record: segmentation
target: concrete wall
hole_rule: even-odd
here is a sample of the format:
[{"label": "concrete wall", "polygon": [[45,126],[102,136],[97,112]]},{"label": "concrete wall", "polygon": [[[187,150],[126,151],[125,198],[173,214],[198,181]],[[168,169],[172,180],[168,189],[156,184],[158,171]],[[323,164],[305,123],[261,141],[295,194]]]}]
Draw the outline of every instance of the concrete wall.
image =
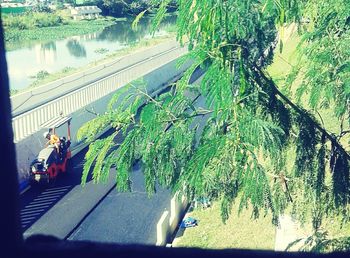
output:
[{"label": "concrete wall", "polygon": [[159,246],[164,246],[169,242],[170,238],[174,235],[175,231],[180,223],[188,203],[185,197],[184,196],[180,196],[177,192],[171,200],[171,207],[170,212],[168,211],[164,211],[160,219],[157,224],[157,240],[156,245]]},{"label": "concrete wall", "polygon": [[[29,170],[29,166],[31,162],[42,148],[45,142],[43,137],[44,129],[37,132],[22,140],[15,144],[17,161],[18,177],[20,184],[20,191],[24,189],[28,186]],[[88,111],[92,111],[100,114],[105,112],[107,104],[115,92],[110,94],[71,114],[72,118],[71,128],[72,140],[71,148],[73,153],[74,154],[81,150],[84,145],[83,143],[76,140],[76,134],[79,128],[85,123],[95,117],[95,115]],[[157,69],[143,77],[143,78],[147,85],[147,92],[154,95],[169,84],[171,82],[178,79],[189,66],[189,63],[178,69],[176,69],[176,59],[160,68]],[[56,131],[59,136],[67,136],[67,130],[66,125],[57,129]]]},{"label": "concrete wall", "polygon": [[166,245],[168,238],[170,230],[169,225],[169,221],[170,215],[169,211],[164,211],[160,219],[157,224],[157,240],[156,245],[158,246],[162,246]]}]

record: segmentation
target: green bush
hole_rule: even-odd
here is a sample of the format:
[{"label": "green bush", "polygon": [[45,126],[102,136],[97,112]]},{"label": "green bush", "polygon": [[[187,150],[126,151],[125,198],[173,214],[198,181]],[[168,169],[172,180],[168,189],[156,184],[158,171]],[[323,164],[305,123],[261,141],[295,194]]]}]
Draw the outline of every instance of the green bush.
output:
[{"label": "green bush", "polygon": [[62,73],[67,73],[72,71],[75,69],[72,67],[67,66],[62,69]]},{"label": "green bush", "polygon": [[35,27],[48,27],[57,26],[61,24],[62,24],[62,18],[59,16],[53,14],[49,14],[39,13],[35,16],[34,20],[35,22]]},{"label": "green bush", "polygon": [[56,14],[49,13],[33,12],[29,12],[22,15],[7,15],[3,17],[3,24],[5,29],[9,30],[13,29],[14,30],[23,30],[37,28],[57,26],[63,24],[63,18],[60,16]]},{"label": "green bush", "polygon": [[49,73],[47,71],[43,70],[42,70],[38,72],[36,76],[37,79],[40,80],[41,80],[47,77],[48,75],[49,77]]},{"label": "green bush", "polygon": [[28,29],[28,25],[25,22],[22,16],[16,15],[4,15],[3,18],[3,25],[5,28],[5,29],[9,28],[10,29],[17,29],[21,30]]},{"label": "green bush", "polygon": [[36,27],[22,30],[17,28],[13,28],[5,27],[5,39],[6,47],[9,51],[26,45],[30,42],[38,41],[57,40],[63,39],[70,36],[78,35],[82,35],[99,31],[101,31],[106,27],[114,24],[114,20],[94,20],[89,22],[85,21],[74,21],[70,22],[67,19],[63,20],[61,25],[52,27],[48,30],[47,27]]}]

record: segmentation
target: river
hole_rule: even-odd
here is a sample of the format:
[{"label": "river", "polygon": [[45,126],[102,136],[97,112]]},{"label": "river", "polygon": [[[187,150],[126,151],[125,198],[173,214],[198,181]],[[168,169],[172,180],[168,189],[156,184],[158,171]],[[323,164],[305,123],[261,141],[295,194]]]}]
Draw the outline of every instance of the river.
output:
[{"label": "river", "polygon": [[[55,73],[67,69],[81,67],[103,58],[109,54],[127,47],[136,43],[143,39],[151,38],[151,19],[142,19],[139,24],[137,30],[132,30],[131,26],[132,20],[119,21],[114,24],[103,29],[102,31],[95,33],[70,37],[63,40],[58,40],[54,41],[50,40],[28,44],[24,47],[13,50],[7,51],[6,55],[10,85],[10,90],[19,90],[27,87],[35,81],[35,77],[39,72],[46,73]],[[161,36],[167,34],[167,29],[175,23],[176,18],[173,16],[165,19],[161,24],[155,34],[155,36]]]}]

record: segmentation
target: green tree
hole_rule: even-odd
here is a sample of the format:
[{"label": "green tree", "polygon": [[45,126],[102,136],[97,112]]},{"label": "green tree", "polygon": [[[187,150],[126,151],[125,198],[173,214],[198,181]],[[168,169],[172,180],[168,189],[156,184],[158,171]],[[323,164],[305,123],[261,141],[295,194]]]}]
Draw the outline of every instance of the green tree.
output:
[{"label": "green tree", "polygon": [[36,2],[34,6],[33,5],[32,10],[33,12],[37,12],[50,13],[51,11],[51,10],[48,6],[48,2]]},{"label": "green tree", "polygon": [[84,5],[92,4],[95,5],[99,6],[103,11],[105,13],[109,15],[118,16],[135,15],[142,11],[150,6],[149,3],[151,1],[143,0],[80,0],[82,1],[77,1],[77,4]]},{"label": "green tree", "polygon": [[[350,1],[326,0],[321,2],[313,0],[178,0],[177,38],[180,42],[187,39],[190,52],[182,61],[193,60],[193,64],[184,75],[168,92],[154,98],[140,87],[131,85],[128,89],[129,95],[123,97],[121,104],[115,105],[120,96],[116,95],[109,103],[107,112],[89,122],[80,129],[79,136],[92,140],[95,134],[110,124],[116,131],[108,138],[92,142],[88,151],[82,179],[83,184],[91,168],[95,182],[106,180],[110,166],[116,165],[117,171],[116,181],[118,190],[130,190],[129,172],[134,162],[140,159],[143,165],[147,191],[151,194],[155,192],[157,184],[182,192],[190,199],[203,196],[221,201],[222,219],[228,219],[233,201],[240,202],[240,210],[251,204],[254,218],[262,213],[272,212],[273,223],[277,223],[278,216],[290,206],[294,216],[301,221],[311,220],[316,231],[320,225],[324,216],[341,215],[344,222],[349,220],[349,156],[341,138],[349,131],[350,54],[349,49]],[[272,62],[276,40],[285,27],[293,23],[297,23],[303,40],[300,46],[300,62],[287,78],[288,86],[297,79],[302,81],[297,91],[298,99],[309,98],[311,110],[306,110],[283,85],[277,85],[264,69]],[[315,115],[318,109],[333,107],[341,129],[339,136],[327,131]],[[154,19],[155,26],[160,22],[166,12],[170,0],[149,1],[158,11]],[[190,77],[198,66],[206,71],[199,86],[189,84]],[[120,132],[127,134],[118,151],[109,151],[114,147],[113,138]],[[290,154],[291,148],[295,153],[294,169],[286,168],[286,159],[294,156]],[[205,99],[205,105],[200,105],[197,99]],[[145,104],[137,116],[138,106]],[[279,43],[281,52],[284,42]]]}]

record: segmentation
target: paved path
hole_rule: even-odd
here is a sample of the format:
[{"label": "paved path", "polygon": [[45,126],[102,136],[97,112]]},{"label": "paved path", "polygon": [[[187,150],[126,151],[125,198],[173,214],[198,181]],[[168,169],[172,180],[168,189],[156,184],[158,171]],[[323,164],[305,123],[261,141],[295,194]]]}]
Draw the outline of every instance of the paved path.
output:
[{"label": "paved path", "polygon": [[101,184],[94,184],[90,180],[84,188],[80,185],[83,166],[83,162],[86,149],[73,158],[72,162],[74,165],[72,170],[67,175],[60,174],[55,183],[47,187],[32,187],[20,196],[21,208],[21,215],[22,225],[24,232],[24,236],[27,237],[33,234],[49,234],[61,238],[65,238],[80,221],[84,215],[91,210],[94,206],[114,185],[113,170],[110,178],[109,183],[105,185]]},{"label": "paved path", "polygon": [[[289,244],[295,241],[296,240],[304,237],[300,229],[300,225],[288,215],[283,215],[279,217],[279,219],[280,225],[276,228],[275,245],[275,251],[285,251]],[[291,251],[297,251],[300,244],[298,244],[289,250]]]},{"label": "paved path", "polygon": [[[144,177],[139,166],[135,166],[131,175],[133,190],[129,193],[120,193],[115,190],[115,169],[111,170],[110,178],[107,184],[95,184],[90,180],[84,188],[78,183],[82,172],[83,158],[83,153],[79,153],[74,159],[75,168],[72,174],[58,180],[57,185],[52,189],[46,189],[38,194],[31,189],[25,198],[21,195],[22,203],[22,221],[32,211],[24,209],[31,208],[36,209],[39,205],[38,201],[45,204],[44,199],[56,198],[53,205],[50,204],[44,214],[40,214],[40,218],[36,218],[36,222],[31,225],[27,225],[28,229],[24,233],[25,237],[35,234],[46,234],[55,236],[62,239],[68,237],[68,239],[126,243],[149,244],[156,244],[156,225],[162,213],[165,209],[169,210],[171,195],[170,191],[160,188],[157,189],[157,193],[150,199],[145,192]],[[196,81],[201,72],[197,72],[191,81]],[[202,99],[197,101],[204,105],[204,100]],[[118,138],[117,142],[122,141],[122,138]],[[60,192],[62,196],[55,196]]]},{"label": "paved path", "polygon": [[[116,242],[126,244],[140,244],[155,245],[157,241],[157,235],[156,226],[164,210],[170,211],[170,200],[173,196],[169,190],[158,188],[157,193],[150,198],[148,198],[145,188],[144,178],[140,166],[135,166],[131,175],[133,191],[130,193],[119,193],[114,189],[104,198],[103,202],[96,207],[84,220],[68,238],[72,240],[86,240],[106,242]],[[197,133],[199,135],[203,129],[204,121],[210,116],[208,115],[201,117],[197,117],[194,122],[199,125],[199,129]],[[204,98],[197,98],[194,104],[196,106],[205,107],[205,102]],[[199,83],[202,77],[197,80],[196,77],[202,73],[198,71],[198,75],[194,76],[195,83]],[[196,95],[189,92],[188,96],[194,99]]]},{"label": "paved path", "polygon": [[[74,157],[74,171],[66,175],[61,174],[54,186],[42,189],[33,187],[21,196],[21,216],[24,233],[24,237],[28,237],[34,234],[45,234],[64,239],[70,235],[69,239],[90,240],[108,242],[156,244],[156,224],[165,209],[170,210],[171,191],[159,188],[156,194],[150,199],[145,192],[144,177],[139,166],[135,166],[131,174],[132,192],[122,193],[115,191],[115,178],[116,172],[115,167],[111,169],[109,180],[107,184],[94,184],[90,177],[84,188],[80,184],[85,150]],[[123,140],[119,137],[118,141]]]},{"label": "paved path", "polygon": [[163,211],[166,210],[170,211],[170,207],[171,191],[159,188],[155,195],[149,198],[145,190],[144,177],[140,167],[136,165],[131,177],[133,190],[129,193],[121,193],[113,189],[107,196],[100,205],[98,205],[70,236],[68,240],[88,240],[102,242],[110,242],[128,244],[144,244],[155,245],[157,238],[156,225]]}]

